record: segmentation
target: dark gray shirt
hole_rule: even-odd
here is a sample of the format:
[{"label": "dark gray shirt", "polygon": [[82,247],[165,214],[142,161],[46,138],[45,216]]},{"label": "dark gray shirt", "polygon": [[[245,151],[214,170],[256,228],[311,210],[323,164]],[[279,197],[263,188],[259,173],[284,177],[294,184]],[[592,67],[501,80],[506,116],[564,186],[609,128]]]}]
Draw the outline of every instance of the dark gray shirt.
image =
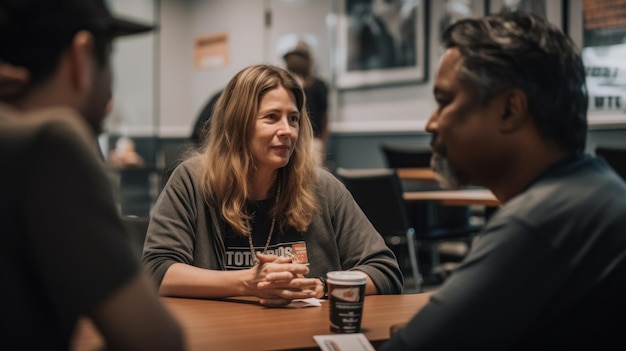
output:
[{"label": "dark gray shirt", "polygon": [[133,254],[118,215],[109,181],[95,147],[96,143],[81,117],[72,110],[64,108],[45,109],[23,114],[4,106],[0,106],[0,212],[0,276],[2,280],[0,324],[5,328],[0,339],[0,350],[68,350],[71,335],[79,317],[91,313],[96,306],[109,297],[139,272],[139,265]]},{"label": "dark gray shirt", "polygon": [[625,348],[626,314],[626,185],[602,159],[583,156],[554,165],[524,191],[504,205],[494,216],[481,234],[477,236],[468,256],[423,309],[396,335],[384,346],[382,350],[449,350],[464,349],[499,350],[522,349],[601,349],[613,342]]}]

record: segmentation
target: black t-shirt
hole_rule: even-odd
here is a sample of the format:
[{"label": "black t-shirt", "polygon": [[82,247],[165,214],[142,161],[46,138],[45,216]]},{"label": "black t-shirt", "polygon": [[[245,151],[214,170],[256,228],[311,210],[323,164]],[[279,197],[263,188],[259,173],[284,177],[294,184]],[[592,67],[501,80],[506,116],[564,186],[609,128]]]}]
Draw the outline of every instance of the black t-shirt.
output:
[{"label": "black t-shirt", "polygon": [[624,349],[626,345],[625,325],[626,305],[626,185],[603,160],[589,156],[581,156],[558,163],[549,168],[524,191],[508,201],[490,219],[485,228],[474,240],[470,252],[424,308],[380,350],[453,350],[457,349],[506,350],[603,350]]},{"label": "black t-shirt", "polygon": [[2,278],[0,323],[6,328],[0,341],[0,350],[67,350],[72,332],[79,317],[88,314],[101,302],[137,274],[139,268],[123,230],[116,208],[111,187],[95,148],[95,141],[82,123],[80,117],[65,109],[52,109],[39,112],[35,115],[23,115],[11,110],[0,109],[0,161],[4,171],[0,173],[0,274]]},{"label": "black t-shirt", "polygon": [[317,78],[315,78],[311,84],[304,88],[306,99],[306,105],[313,128],[315,137],[319,138],[327,122],[322,119],[327,118],[325,115],[328,108],[328,89],[324,81]]},{"label": "black t-shirt", "polygon": [[207,102],[197,117],[192,130],[192,133],[189,138],[192,143],[199,145],[203,142],[203,139],[208,131],[209,127],[208,123],[209,123],[211,117],[216,104],[223,91],[224,90],[220,90],[211,97]]},{"label": "black t-shirt", "polygon": [[[306,242],[304,238],[304,234],[289,227],[282,230],[276,222],[273,232],[272,237],[265,253],[280,256],[288,256],[292,255],[297,256],[299,263],[308,263],[308,258],[306,254]],[[225,257],[225,265],[227,270],[232,270],[245,269],[251,267],[253,263],[250,258],[252,257],[248,237],[236,233],[230,228],[225,231],[224,240],[226,250]],[[251,203],[248,207],[248,213],[253,214],[253,219],[251,220],[253,245],[256,252],[263,253],[266,245],[272,221],[269,215],[269,210],[273,204],[274,199],[268,199]]]}]

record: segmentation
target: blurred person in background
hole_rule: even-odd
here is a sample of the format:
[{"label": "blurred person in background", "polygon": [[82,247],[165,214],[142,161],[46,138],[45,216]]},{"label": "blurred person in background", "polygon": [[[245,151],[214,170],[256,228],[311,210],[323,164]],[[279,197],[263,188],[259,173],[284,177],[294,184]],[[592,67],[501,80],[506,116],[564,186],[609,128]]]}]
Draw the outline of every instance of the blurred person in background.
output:
[{"label": "blurred person in background", "polygon": [[295,74],[301,81],[306,97],[306,106],[313,129],[314,136],[313,145],[316,155],[318,163],[322,166],[326,160],[326,148],[329,136],[328,125],[328,112],[329,108],[328,95],[328,88],[327,83],[313,74],[313,64],[314,62],[310,47],[305,41],[300,40],[295,47],[283,55],[287,70]]},{"label": "blurred person in background", "polygon": [[189,139],[193,146],[197,148],[201,147],[208,131],[210,119],[216,104],[223,90],[219,90],[219,91],[213,94],[205,104],[195,120],[191,135],[190,134]]}]

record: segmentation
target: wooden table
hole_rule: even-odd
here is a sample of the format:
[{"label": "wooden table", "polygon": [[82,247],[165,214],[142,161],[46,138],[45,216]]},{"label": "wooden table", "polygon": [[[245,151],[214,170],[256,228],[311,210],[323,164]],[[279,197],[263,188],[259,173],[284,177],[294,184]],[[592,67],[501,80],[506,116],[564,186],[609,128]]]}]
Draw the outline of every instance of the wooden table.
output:
[{"label": "wooden table", "polygon": [[434,171],[430,168],[397,168],[396,172],[398,176],[401,180],[416,181],[431,181],[435,182],[437,180]]},{"label": "wooden table", "polygon": [[403,196],[406,201],[435,201],[444,205],[455,206],[463,206],[482,205],[490,207],[496,207],[501,204],[489,189],[463,189],[461,190],[422,191],[416,191],[404,192]]},{"label": "wooden table", "polygon": [[[332,334],[329,329],[329,313],[327,301],[322,302],[322,307],[292,308],[267,308],[249,300],[216,300],[173,298],[162,298],[163,302],[180,323],[186,335],[186,341],[188,350],[320,350],[312,336]],[[361,330],[376,348],[390,338],[390,327],[394,324],[408,322],[412,316],[428,302],[431,293],[421,294],[389,295],[366,296]],[[85,319],[80,321],[74,336],[71,349],[76,351],[91,350],[101,350],[102,339],[90,321]]]}]

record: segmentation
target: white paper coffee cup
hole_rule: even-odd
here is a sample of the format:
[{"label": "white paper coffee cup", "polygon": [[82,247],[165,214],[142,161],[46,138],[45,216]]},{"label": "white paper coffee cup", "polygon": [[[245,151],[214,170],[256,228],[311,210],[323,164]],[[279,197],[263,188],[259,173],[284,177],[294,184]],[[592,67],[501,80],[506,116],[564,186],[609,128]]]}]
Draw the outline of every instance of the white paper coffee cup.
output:
[{"label": "white paper coffee cup", "polygon": [[367,275],[359,271],[335,271],[327,273],[327,280],[329,307],[330,329],[332,332],[343,333],[356,333],[360,332],[363,310],[363,304],[365,295],[366,281]]}]

